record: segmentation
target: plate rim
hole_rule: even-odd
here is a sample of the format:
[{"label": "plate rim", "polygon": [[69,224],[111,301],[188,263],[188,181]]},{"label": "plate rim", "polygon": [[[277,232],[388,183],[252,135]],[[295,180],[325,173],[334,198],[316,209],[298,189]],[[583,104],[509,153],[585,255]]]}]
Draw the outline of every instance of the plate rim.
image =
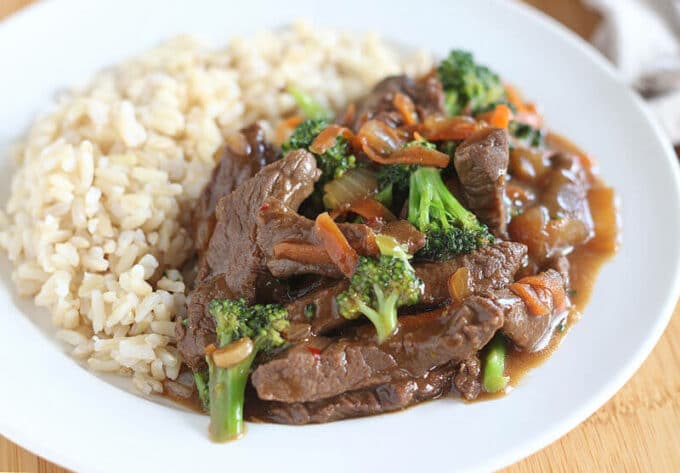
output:
[{"label": "plate rim", "polygon": [[[517,448],[502,455],[495,456],[492,461],[483,464],[483,468],[494,469],[509,465],[529,456],[553,443],[580,424],[616,394],[635,373],[653,350],[669,324],[680,295],[680,266],[676,264],[673,277],[659,315],[650,329],[651,334],[635,350],[630,362],[596,393],[589,397],[589,402],[583,404],[570,416],[553,423],[543,436],[535,436],[519,443]],[[551,17],[527,5],[513,1],[493,0],[493,3],[501,3],[507,8],[514,9],[517,13],[530,19],[531,23],[542,23],[549,31],[578,50],[580,54],[587,57],[593,65],[597,67],[613,80],[621,81],[621,77],[617,70],[588,43]],[[0,417],[0,430],[6,438],[37,455],[63,467],[86,471],[91,470],[93,466],[80,463],[78,457],[53,449],[45,438],[42,442],[39,436],[31,435],[29,429],[13,428]],[[629,91],[628,95],[639,112],[650,126],[656,139],[664,151],[664,159],[671,164],[672,178],[676,189],[680,189],[680,171],[670,140],[666,138],[659,123],[639,96]],[[43,1],[22,8],[0,22],[0,34],[9,27],[26,20],[52,5],[62,3],[55,0]],[[71,357],[61,352],[60,356]]]}]

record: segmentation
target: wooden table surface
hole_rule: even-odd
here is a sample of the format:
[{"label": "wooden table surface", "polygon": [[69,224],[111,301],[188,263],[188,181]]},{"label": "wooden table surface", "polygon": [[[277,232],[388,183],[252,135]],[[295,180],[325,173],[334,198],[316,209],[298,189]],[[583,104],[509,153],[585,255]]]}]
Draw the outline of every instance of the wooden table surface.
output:
[{"label": "wooden table surface", "polygon": [[[680,368],[680,317],[676,316],[672,320],[663,337],[641,368],[619,393],[582,424],[559,440],[537,453],[504,470],[505,473],[536,472],[608,471],[625,472],[680,471]],[[589,37],[599,20],[598,15],[582,6],[577,0],[526,0],[531,4],[551,15],[584,37]],[[23,449],[0,436],[0,471],[16,471],[61,473],[65,470]],[[32,1],[30,0],[0,0],[0,19]],[[680,303],[675,309],[675,315],[680,314]]]}]

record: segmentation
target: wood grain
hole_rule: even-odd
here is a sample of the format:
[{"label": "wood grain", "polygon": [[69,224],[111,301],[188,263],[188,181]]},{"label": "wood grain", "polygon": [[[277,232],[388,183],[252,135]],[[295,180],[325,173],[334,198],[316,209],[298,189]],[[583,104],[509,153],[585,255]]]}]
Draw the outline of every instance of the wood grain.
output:
[{"label": "wood grain", "polygon": [[[675,316],[656,348],[637,373],[614,398],[573,431],[541,451],[504,470],[505,473],[535,472],[572,472],[619,471],[623,472],[680,471],[680,450],[678,440],[680,428],[680,345],[676,341],[680,338],[680,303],[675,310]],[[527,2],[553,16],[584,37],[589,37],[599,20],[598,15],[575,0],[527,0]],[[40,458],[0,436],[0,471],[54,473],[63,473],[65,470]],[[0,0],[0,19],[32,1],[25,0]]]}]

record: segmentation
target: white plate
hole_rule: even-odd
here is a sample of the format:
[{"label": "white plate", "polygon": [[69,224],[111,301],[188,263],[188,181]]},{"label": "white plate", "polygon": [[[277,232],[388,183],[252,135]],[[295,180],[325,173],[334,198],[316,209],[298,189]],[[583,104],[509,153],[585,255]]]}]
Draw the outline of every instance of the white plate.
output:
[{"label": "white plate", "polygon": [[600,160],[602,174],[618,191],[623,200],[624,244],[616,259],[604,268],[583,319],[572,329],[555,355],[525,378],[519,388],[501,400],[467,405],[450,399],[433,402],[395,414],[316,426],[250,425],[245,440],[223,446],[210,443],[206,436],[207,418],[143,400],[98,379],[63,354],[45,326],[48,316],[14,294],[9,278],[9,266],[4,257],[0,290],[0,358],[2,365],[0,396],[0,432],[32,451],[69,468],[85,471],[291,471],[411,470],[416,463],[419,471],[488,470],[512,463],[557,439],[592,413],[622,386],[646,357],[665,328],[679,292],[680,207],[678,162],[638,99],[619,82],[611,68],[583,42],[543,16],[506,1],[390,2],[389,7],[366,1],[344,1],[331,8],[326,2],[305,1],[189,2],[120,0],[106,3],[83,0],[65,0],[38,4],[0,25],[0,145],[18,135],[58,88],[86,80],[94,70],[181,32],[199,33],[218,44],[233,34],[281,25],[302,14],[323,25],[378,31],[394,41],[430,48],[440,56],[453,46],[468,48],[543,106],[548,125],[572,138]]}]

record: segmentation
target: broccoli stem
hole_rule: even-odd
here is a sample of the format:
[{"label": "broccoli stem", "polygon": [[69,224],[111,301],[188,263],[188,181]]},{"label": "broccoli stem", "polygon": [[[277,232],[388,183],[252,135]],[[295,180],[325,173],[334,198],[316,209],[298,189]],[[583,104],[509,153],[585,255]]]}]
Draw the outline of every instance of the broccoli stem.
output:
[{"label": "broccoli stem", "polygon": [[244,427],[243,414],[245,389],[250,369],[256,354],[256,349],[250,356],[240,363],[230,368],[217,368],[212,361],[208,360],[210,377],[209,383],[210,391],[210,431],[212,439],[217,442],[223,442],[240,438],[244,433]]},{"label": "broccoli stem", "polygon": [[209,389],[203,377],[203,373],[198,371],[194,371],[193,375],[199,398],[204,409],[207,410],[209,409]]},{"label": "broccoli stem", "polygon": [[297,87],[293,86],[289,86],[288,91],[293,97],[297,105],[307,118],[312,119],[329,119],[332,117],[332,113],[322,105],[316,101],[308,94]]},{"label": "broccoli stem", "polygon": [[358,303],[359,310],[370,320],[375,327],[377,332],[378,342],[381,343],[389,337],[396,329],[398,324],[397,313],[397,303],[399,296],[396,292],[385,298],[382,289],[376,285],[374,289],[378,303],[378,309],[377,311],[362,302]]},{"label": "broccoli stem", "polygon": [[484,360],[483,385],[486,391],[490,393],[495,393],[504,389],[508,382],[509,378],[504,375],[505,366],[506,344],[502,335],[497,333],[487,346],[487,351]]}]

